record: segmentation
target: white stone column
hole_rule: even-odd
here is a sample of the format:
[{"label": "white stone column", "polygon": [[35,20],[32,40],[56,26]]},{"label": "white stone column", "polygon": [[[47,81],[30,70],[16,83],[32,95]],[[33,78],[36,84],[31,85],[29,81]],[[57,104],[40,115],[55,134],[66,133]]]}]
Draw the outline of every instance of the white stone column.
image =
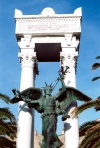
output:
[{"label": "white stone column", "polygon": [[[61,66],[61,68],[62,66],[65,71],[67,65],[69,68],[66,73],[64,81],[65,81],[65,85],[68,86],[76,87],[76,78],[75,71],[77,59],[78,53],[78,51],[76,51],[75,47],[68,47],[70,48],[66,47],[68,48],[62,48],[62,52],[60,54]],[[73,118],[75,119],[70,118],[68,119],[64,122],[65,141],[65,148],[76,148],[78,147],[79,139],[78,121],[78,118]],[[72,108],[77,106],[77,102],[75,101],[66,109],[66,113],[67,111],[70,116],[70,111]]]},{"label": "white stone column", "polygon": [[[22,101],[19,102],[18,120],[17,139],[17,148],[33,148],[32,143],[33,138],[32,135],[33,131],[33,127],[34,123],[32,122],[33,118],[32,115],[33,117],[34,110],[27,107],[27,103],[25,103]],[[27,88],[32,87],[34,87],[34,80],[36,73],[36,71],[35,70],[37,65],[36,54],[35,52],[31,53],[19,53],[18,56],[19,56],[22,70],[21,74],[20,91],[22,91]]]}]

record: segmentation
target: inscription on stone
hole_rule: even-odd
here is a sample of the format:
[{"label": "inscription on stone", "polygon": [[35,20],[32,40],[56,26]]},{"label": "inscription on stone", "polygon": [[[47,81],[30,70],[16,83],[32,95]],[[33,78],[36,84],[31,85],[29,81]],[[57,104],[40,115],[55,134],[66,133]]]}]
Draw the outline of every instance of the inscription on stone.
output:
[{"label": "inscription on stone", "polygon": [[20,32],[18,33],[23,32],[23,33],[26,32],[31,32],[35,33],[46,32],[44,33],[49,32],[61,32],[70,31],[74,31],[79,30],[79,28],[77,22],[78,21],[71,21],[67,22],[19,22],[17,33]]}]

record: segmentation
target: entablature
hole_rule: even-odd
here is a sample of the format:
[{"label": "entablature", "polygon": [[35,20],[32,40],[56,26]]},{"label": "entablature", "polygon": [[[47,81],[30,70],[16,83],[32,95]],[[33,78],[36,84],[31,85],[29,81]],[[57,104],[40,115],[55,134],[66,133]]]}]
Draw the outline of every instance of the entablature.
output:
[{"label": "entablature", "polygon": [[48,36],[50,35],[63,36],[68,33],[73,33],[73,35],[75,35],[80,36],[81,28],[81,19],[82,17],[81,8],[76,9],[74,13],[75,14],[55,14],[54,10],[51,8],[46,8],[40,13],[42,14],[36,15],[23,15],[21,11],[16,9],[15,12],[16,30],[16,32],[15,32],[18,39],[21,35],[22,36],[25,34],[31,34],[33,36],[43,36],[47,35]]}]

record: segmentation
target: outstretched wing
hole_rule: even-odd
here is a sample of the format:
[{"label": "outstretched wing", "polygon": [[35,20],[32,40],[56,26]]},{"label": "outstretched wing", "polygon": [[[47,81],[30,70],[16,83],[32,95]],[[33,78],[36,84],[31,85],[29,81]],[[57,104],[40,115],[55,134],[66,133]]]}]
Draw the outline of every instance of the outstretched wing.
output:
[{"label": "outstretched wing", "polygon": [[15,96],[10,102],[12,103],[16,103],[20,101],[25,101],[25,99],[27,103],[28,100],[37,100],[41,98],[42,96],[42,90],[38,88],[35,88],[31,87],[26,89],[21,92],[20,92],[16,95]]},{"label": "outstretched wing", "polygon": [[86,102],[91,100],[92,99],[80,91],[72,87],[67,87],[65,92],[60,96],[56,99],[58,103],[56,103],[60,105],[57,105],[57,109],[56,109],[58,114],[68,107],[72,101],[73,103],[74,100],[85,101]]},{"label": "outstretched wing", "polygon": [[78,90],[72,87],[67,87],[66,91],[67,93],[67,97],[72,98],[72,101],[76,100],[88,102],[87,101],[93,100],[85,94]]},{"label": "outstretched wing", "polygon": [[[44,112],[43,111],[43,109],[41,103],[39,103],[40,101],[36,103],[32,103],[31,104],[31,100],[38,100],[43,97],[41,96],[43,95],[42,92],[42,90],[38,88],[29,88],[21,92],[21,96],[23,100],[25,100],[26,103],[27,101],[30,102],[29,104],[28,102],[28,107],[30,108],[34,108],[35,109],[40,113]],[[42,99],[41,100],[42,102]]]},{"label": "outstretched wing", "polygon": [[42,89],[30,87],[30,88],[23,90],[20,94],[22,98],[29,98],[31,100],[37,100],[41,98],[42,96]]}]

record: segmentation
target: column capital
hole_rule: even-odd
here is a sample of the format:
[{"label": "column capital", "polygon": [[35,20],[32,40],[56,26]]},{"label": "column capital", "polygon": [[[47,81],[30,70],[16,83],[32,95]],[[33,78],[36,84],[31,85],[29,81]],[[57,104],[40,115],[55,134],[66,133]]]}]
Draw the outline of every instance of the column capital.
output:
[{"label": "column capital", "polygon": [[20,53],[19,51],[18,56],[20,58],[21,68],[25,67],[29,67],[33,68],[37,75],[38,73],[38,63],[36,55],[36,52],[32,53]]},{"label": "column capital", "polygon": [[64,52],[60,52],[60,63],[62,68],[63,66],[64,71],[66,68],[66,66],[70,66],[68,67],[73,66],[75,69],[77,65],[77,61],[78,53],[77,51],[75,52],[66,52],[68,53]]}]

